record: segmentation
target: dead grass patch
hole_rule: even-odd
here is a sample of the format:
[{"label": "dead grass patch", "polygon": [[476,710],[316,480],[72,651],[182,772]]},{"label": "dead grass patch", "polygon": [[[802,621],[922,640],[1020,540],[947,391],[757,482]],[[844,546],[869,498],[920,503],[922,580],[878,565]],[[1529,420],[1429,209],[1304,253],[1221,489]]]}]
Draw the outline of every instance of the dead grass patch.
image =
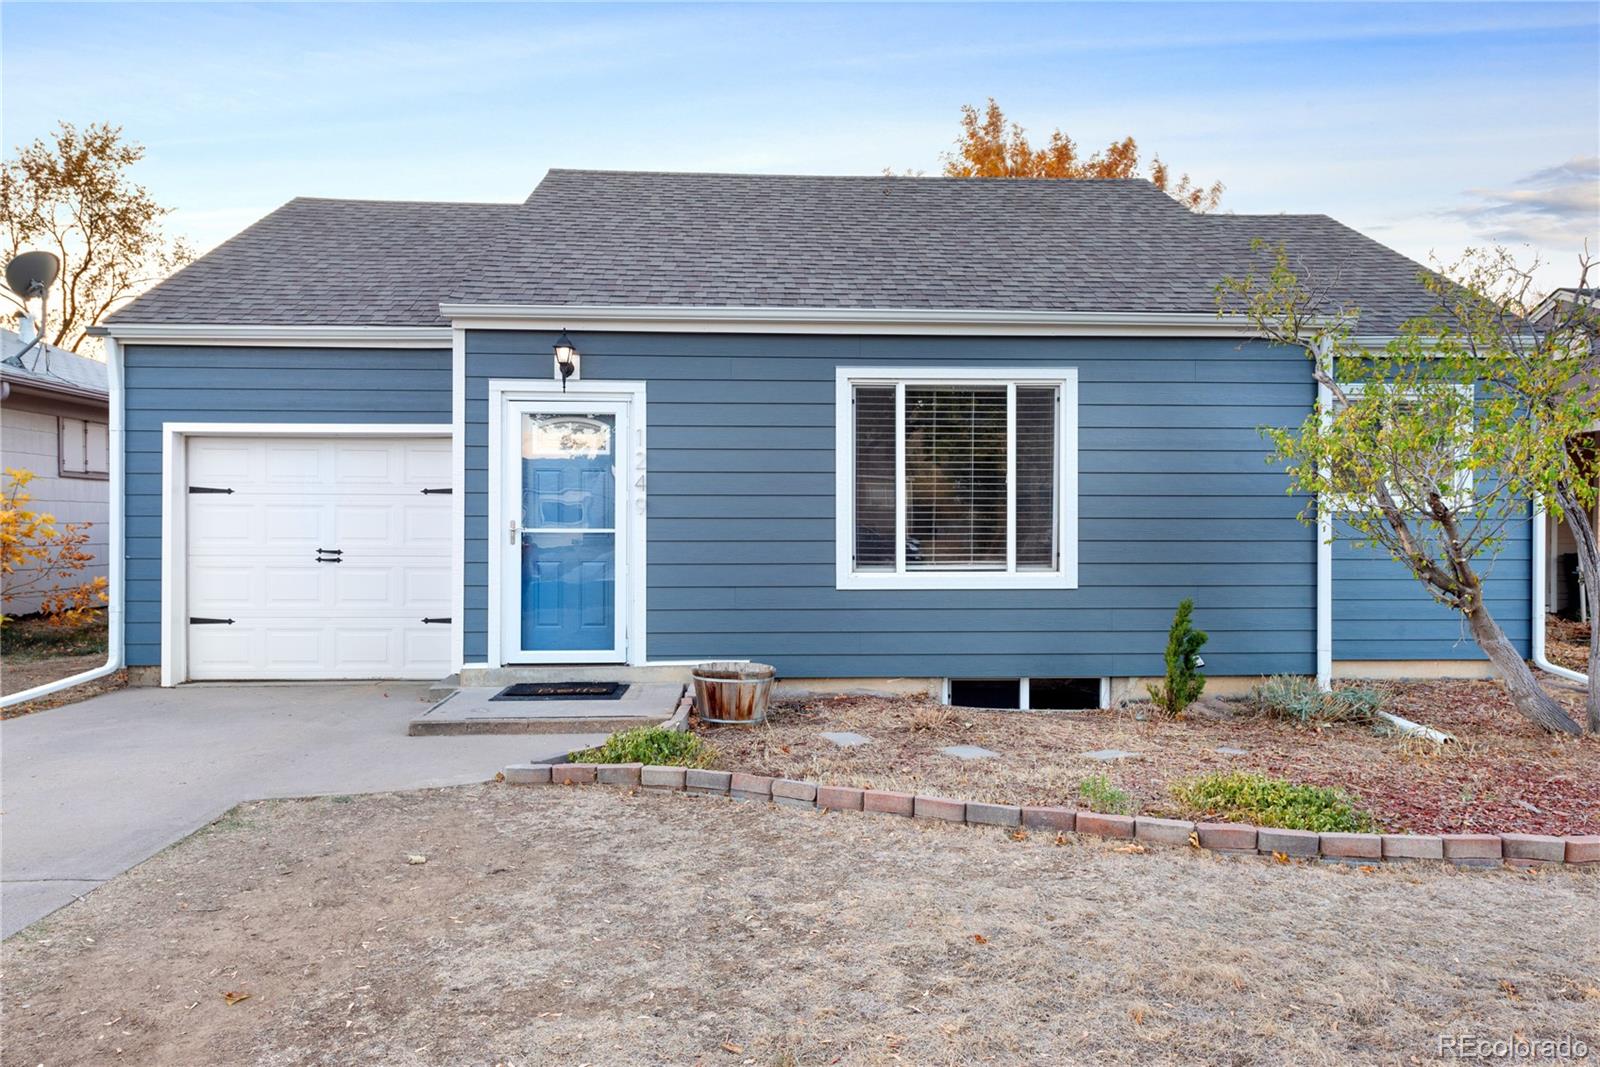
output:
[{"label": "dead grass patch", "polygon": [[821,815],[691,796],[637,796],[610,789],[484,787],[249,805],[240,818],[161,854],[3,946],[6,1062],[216,1064],[664,1063],[763,1064],[1311,1063],[1431,1062],[1440,1031],[1600,1040],[1592,872],[1460,872],[1433,867],[1372,870],[1234,860],[1174,849],[1129,854],[1090,840],[1052,848],[1050,839],[860,815]]}]

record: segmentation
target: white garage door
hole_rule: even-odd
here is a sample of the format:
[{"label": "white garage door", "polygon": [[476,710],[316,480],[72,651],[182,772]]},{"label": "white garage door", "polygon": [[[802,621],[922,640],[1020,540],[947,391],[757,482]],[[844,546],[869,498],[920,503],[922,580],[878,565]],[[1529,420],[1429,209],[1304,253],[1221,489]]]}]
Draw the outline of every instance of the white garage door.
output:
[{"label": "white garage door", "polygon": [[450,442],[444,438],[192,438],[187,441],[187,601],[188,675],[194,679],[440,678],[450,672],[451,496],[437,490],[450,486]]}]

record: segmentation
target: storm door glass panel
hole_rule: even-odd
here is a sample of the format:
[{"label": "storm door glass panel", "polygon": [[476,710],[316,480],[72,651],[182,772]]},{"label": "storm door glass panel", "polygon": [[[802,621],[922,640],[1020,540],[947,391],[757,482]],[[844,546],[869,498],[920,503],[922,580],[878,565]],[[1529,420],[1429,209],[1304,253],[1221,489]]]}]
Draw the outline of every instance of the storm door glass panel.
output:
[{"label": "storm door glass panel", "polygon": [[531,651],[601,651],[616,648],[616,492],[615,417],[608,414],[583,415],[526,413],[522,416],[521,617],[522,648]]},{"label": "storm door glass panel", "polygon": [[1007,387],[907,386],[905,390],[906,569],[1005,569],[1007,564],[1007,512],[1008,412]]}]

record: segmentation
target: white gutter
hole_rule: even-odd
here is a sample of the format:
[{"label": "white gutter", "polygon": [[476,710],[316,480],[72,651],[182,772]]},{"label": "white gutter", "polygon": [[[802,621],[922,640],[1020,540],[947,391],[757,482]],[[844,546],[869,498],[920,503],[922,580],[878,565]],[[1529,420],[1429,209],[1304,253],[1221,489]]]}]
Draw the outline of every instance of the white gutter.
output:
[{"label": "white gutter", "polygon": [[103,339],[108,371],[108,494],[108,528],[107,547],[108,589],[107,624],[108,646],[106,663],[99,667],[0,698],[0,708],[28,702],[117,672],[125,666],[124,622],[125,618],[125,514],[124,501],[125,473],[125,395],[123,385],[123,356],[120,344],[109,336]]},{"label": "white gutter", "polygon": [[452,334],[450,327],[196,324],[122,323],[118,322],[90,330],[96,336],[118,338],[122,343],[282,347],[450,348]]},{"label": "white gutter", "polygon": [[511,329],[624,330],[642,332],[704,332],[909,334],[1149,336],[1155,335],[1245,338],[1256,333],[1248,321],[1238,316],[1220,317],[1214,313],[1180,314],[973,309],[932,309],[635,305],[558,305],[441,303],[440,314],[458,328]]},{"label": "white gutter", "polygon": [[[1332,689],[1333,661],[1333,546],[1334,524],[1330,494],[1321,493],[1317,501],[1316,535],[1317,539],[1315,562],[1316,578],[1316,683],[1319,690],[1326,692]],[[1331,389],[1318,380],[1317,396],[1325,429],[1331,423],[1333,399]],[[1319,361],[1326,361],[1326,348],[1315,357]]]},{"label": "white gutter", "polygon": [[[1589,680],[1587,674],[1556,665],[1548,660],[1546,652],[1546,599],[1548,559],[1548,522],[1544,501],[1541,497],[1536,499],[1533,515],[1533,547],[1531,573],[1532,587],[1532,618],[1531,659],[1535,667],[1556,676],[1587,685]],[[1592,625],[1600,624],[1593,620]]]}]

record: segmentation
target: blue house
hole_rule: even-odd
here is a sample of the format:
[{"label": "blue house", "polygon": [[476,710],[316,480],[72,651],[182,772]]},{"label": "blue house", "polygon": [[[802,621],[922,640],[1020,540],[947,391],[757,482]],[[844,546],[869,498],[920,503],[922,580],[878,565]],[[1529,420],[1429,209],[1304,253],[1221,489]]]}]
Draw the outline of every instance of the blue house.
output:
[{"label": "blue house", "polygon": [[[105,330],[113,363],[114,486],[122,512],[117,635],[126,664],[151,680],[410,677],[486,683],[515,678],[671,674],[698,660],[753,658],[808,686],[924,691],[1017,706],[1082,706],[1122,694],[1160,670],[1166,630],[1178,600],[1193,596],[1217,688],[1280,672],[1334,676],[1481,675],[1485,664],[1455,620],[1388,558],[1320,541],[1258,431],[1301,421],[1317,396],[1305,355],[1255,339],[1242,322],[1216,315],[1215,283],[1264,263],[1252,241],[1275,242],[1363,309],[1362,330],[1378,339],[1430,305],[1412,261],[1325,216],[1194,215],[1144,181],[1013,181],[552,171],[521,205],[294,199],[120,311]],[[1489,579],[1497,617],[1525,652],[1530,640],[1531,523],[1511,539]]]}]

